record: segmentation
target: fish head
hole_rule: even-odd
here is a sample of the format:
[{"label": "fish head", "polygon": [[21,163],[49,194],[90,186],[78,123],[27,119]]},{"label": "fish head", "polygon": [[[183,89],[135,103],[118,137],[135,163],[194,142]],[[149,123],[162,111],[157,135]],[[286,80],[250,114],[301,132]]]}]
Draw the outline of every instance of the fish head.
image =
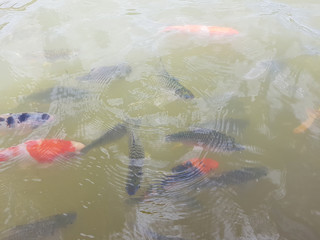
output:
[{"label": "fish head", "polygon": [[177,95],[183,98],[184,99],[193,99],[194,97],[194,96],[191,91],[185,88],[180,88],[176,90],[175,93]]},{"label": "fish head", "polygon": [[62,227],[64,227],[70,224],[73,224],[77,217],[77,213],[73,212],[67,212],[69,213],[58,214],[54,216],[57,226]]}]

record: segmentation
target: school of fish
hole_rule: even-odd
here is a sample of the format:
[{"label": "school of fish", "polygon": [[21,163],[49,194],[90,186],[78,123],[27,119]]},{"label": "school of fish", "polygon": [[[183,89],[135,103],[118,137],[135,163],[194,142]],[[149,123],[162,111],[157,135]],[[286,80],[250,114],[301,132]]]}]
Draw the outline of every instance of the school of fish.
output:
[{"label": "school of fish", "polygon": [[[30,158],[34,163],[45,164],[51,164],[58,160],[68,160],[78,155],[84,155],[95,148],[118,140],[127,135],[128,139],[128,171],[125,189],[129,196],[135,195],[140,190],[145,160],[145,151],[135,126],[128,122],[124,122],[115,125],[96,139],[86,145],[77,141],[53,138],[29,140],[11,147],[0,149],[0,162],[9,161],[19,159],[26,161]],[[143,199],[161,195],[176,185],[183,183],[187,184],[203,176],[203,180],[196,187],[200,189],[206,188],[225,187],[238,184],[242,184],[265,177],[268,173],[268,169],[264,167],[245,167],[229,171],[218,173],[219,163],[215,159],[198,157],[186,160],[172,169],[170,174],[165,175],[161,181],[152,184],[143,194]],[[234,130],[234,120],[230,121],[228,127],[222,126],[221,121],[209,127],[199,127],[166,135],[164,141],[169,142],[179,142],[191,146],[200,146],[206,151],[227,153],[243,151],[247,148],[236,142],[234,138],[225,134],[229,130]],[[56,215],[23,225],[19,225],[10,229],[0,232],[1,239],[8,240],[28,239],[33,240],[46,238],[61,229],[74,222],[77,216],[75,212]],[[24,134],[53,122],[55,117],[48,113],[42,112],[25,112],[21,113],[6,113],[0,115],[0,136],[11,134]],[[92,69],[88,74],[75,78],[81,82],[93,84],[108,84],[111,80],[127,77],[133,70],[127,62],[111,66],[104,66]],[[162,28],[161,32],[174,32],[198,34],[203,34],[211,36],[232,36],[240,34],[236,29],[225,27],[198,25],[174,25]],[[84,95],[91,93],[87,90],[69,87],[57,86],[31,95],[24,100],[50,102],[62,98],[73,97],[80,100]],[[196,96],[180,82],[181,81],[167,72],[163,65],[157,75],[160,83],[173,94],[185,100],[192,101]],[[320,108],[316,111],[307,111],[308,118],[301,125],[294,129],[294,133],[304,133],[320,115]],[[151,231],[148,233],[152,239],[182,239],[167,237]]]}]

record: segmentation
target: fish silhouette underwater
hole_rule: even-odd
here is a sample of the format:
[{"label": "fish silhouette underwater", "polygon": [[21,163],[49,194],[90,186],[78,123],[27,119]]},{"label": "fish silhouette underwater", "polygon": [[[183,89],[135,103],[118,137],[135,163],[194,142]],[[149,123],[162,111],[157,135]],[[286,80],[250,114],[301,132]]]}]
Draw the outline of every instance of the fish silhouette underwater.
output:
[{"label": "fish silhouette underwater", "polygon": [[130,129],[129,136],[129,157],[130,161],[128,169],[129,169],[128,174],[126,188],[127,193],[130,195],[134,195],[140,187],[140,184],[143,173],[142,170],[144,163],[145,156],[144,149],[137,135],[134,130],[135,129]]},{"label": "fish silhouette underwater", "polygon": [[176,25],[174,26],[168,26],[162,29],[163,32],[169,32],[173,31],[187,33],[204,34],[212,36],[227,36],[236,35],[240,32],[232,28],[226,27],[210,26],[204,25]]},{"label": "fish silhouette underwater", "polygon": [[69,159],[75,156],[85,154],[94,148],[103,144],[106,144],[119,139],[126,134],[126,127],[122,124],[118,124],[101,136],[86,146],[82,143],[79,142],[60,139],[46,139],[30,140],[16,146],[14,146],[4,149],[0,150],[0,162],[3,161],[13,160],[19,157],[23,157],[23,159],[30,159],[36,162],[41,163],[51,163],[59,159]]},{"label": "fish silhouette underwater", "polygon": [[173,134],[167,135],[165,138],[167,142],[180,142],[189,145],[199,146],[207,150],[214,152],[229,152],[240,151],[245,150],[245,146],[243,146],[235,142],[234,138],[226,135],[217,131],[212,129],[200,128],[195,128],[195,129],[187,131],[178,132]]},{"label": "fish silhouette underwater", "polygon": [[110,82],[112,80],[118,78],[125,77],[131,73],[132,69],[129,64],[125,63],[121,63],[121,64],[110,66],[104,66],[96,68],[93,68],[89,73],[77,78],[77,80],[84,82],[94,82],[102,84],[106,84]]},{"label": "fish silhouette underwater", "polygon": [[[77,214],[73,212],[58,214],[30,223],[22,225],[19,225],[1,232],[0,237],[1,240],[42,240],[55,235],[61,229],[67,227],[67,225],[73,224],[76,219]],[[59,236],[57,239],[61,239]]]},{"label": "fish silhouette underwater", "polygon": [[308,118],[292,131],[297,134],[297,133],[301,133],[305,132],[308,128],[310,128],[315,120],[315,119],[320,118],[320,107],[319,109],[315,111],[316,110],[307,110],[307,114]]},{"label": "fish silhouette underwater", "polygon": [[1,114],[0,117],[0,135],[12,134],[15,133],[20,134],[20,135],[28,133],[37,128],[43,125],[48,123],[53,122],[54,117],[47,113],[41,112],[25,112],[23,113],[11,113]]},{"label": "fish silhouette underwater", "polygon": [[162,64],[162,69],[158,75],[161,83],[168,89],[171,91],[173,91],[175,95],[176,95],[183,99],[193,99],[194,97],[193,93],[188,89],[182,85],[178,79],[172,76],[164,69],[163,65]]},{"label": "fish silhouette underwater", "polygon": [[185,184],[189,181],[193,181],[198,178],[205,175],[211,173],[219,167],[219,163],[213,159],[209,158],[193,158],[182,163],[175,167],[171,169],[172,174],[166,175],[160,183],[156,183],[150,186],[145,195],[145,199],[151,196],[156,196],[160,195],[174,186],[181,184]]}]

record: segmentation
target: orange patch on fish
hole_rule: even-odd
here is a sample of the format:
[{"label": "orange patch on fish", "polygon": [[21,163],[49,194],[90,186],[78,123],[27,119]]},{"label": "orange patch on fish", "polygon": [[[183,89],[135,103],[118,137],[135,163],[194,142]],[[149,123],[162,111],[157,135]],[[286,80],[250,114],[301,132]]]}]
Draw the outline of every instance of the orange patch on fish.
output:
[{"label": "orange patch on fish", "polygon": [[162,31],[168,32],[169,31],[176,31],[190,33],[206,33],[210,35],[237,35],[239,32],[236,30],[232,28],[226,27],[211,26],[201,25],[177,25],[175,26],[169,26],[165,27]]},{"label": "orange patch on fish", "polygon": [[185,165],[188,161],[189,162],[196,168],[199,169],[200,172],[204,174],[208,173],[213,170],[217,169],[219,167],[219,163],[216,161],[212,159],[208,158],[198,159],[200,158],[194,158],[189,160],[184,163]]},{"label": "orange patch on fish", "polygon": [[301,133],[305,132],[308,128],[310,128],[313,123],[315,119],[320,117],[320,109],[316,110],[318,111],[311,110],[307,110],[307,114],[308,118],[292,131],[297,134],[297,133]]},{"label": "orange patch on fish", "polygon": [[77,142],[58,139],[45,139],[43,140],[31,140],[26,142],[26,148],[31,157],[40,163],[49,163],[53,162],[56,158],[61,157],[72,157],[84,147],[84,144]]}]

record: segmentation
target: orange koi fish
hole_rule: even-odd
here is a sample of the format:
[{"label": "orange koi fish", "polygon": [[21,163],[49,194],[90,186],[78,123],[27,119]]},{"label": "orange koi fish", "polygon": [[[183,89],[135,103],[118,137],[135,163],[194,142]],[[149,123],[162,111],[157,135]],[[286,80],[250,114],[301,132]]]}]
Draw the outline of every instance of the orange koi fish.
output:
[{"label": "orange koi fish", "polygon": [[114,126],[114,127],[107,131],[101,136],[86,146],[80,142],[64,140],[60,139],[48,139],[30,140],[21,144],[4,149],[0,149],[0,162],[5,161],[19,157],[28,158],[34,160],[39,163],[51,163],[56,160],[60,158],[64,158],[68,159],[76,155],[87,154],[90,150],[103,144],[106,144],[119,139],[125,135],[127,131],[127,127],[123,124],[118,124]]},{"label": "orange koi fish", "polygon": [[193,33],[208,34],[211,36],[216,35],[214,36],[231,35],[237,35],[239,32],[236,30],[232,28],[224,27],[213,26],[199,25],[177,25],[175,26],[169,26],[165,27],[162,31],[167,32],[171,31],[175,31],[189,33]]},{"label": "orange koi fish", "polygon": [[30,159],[34,160],[39,163],[51,163],[58,158],[63,157],[70,158],[70,157],[80,153],[80,150],[84,148],[85,145],[79,142],[63,140],[61,139],[41,139],[39,140],[30,140],[21,144],[4,149],[0,150],[0,161],[5,161],[9,160],[18,156],[26,157]]},{"label": "orange koi fish", "polygon": [[315,111],[313,110],[307,110],[307,114],[308,118],[297,127],[292,131],[297,134],[298,133],[302,133],[306,131],[313,123],[315,119],[320,117],[320,107],[319,109]]}]

